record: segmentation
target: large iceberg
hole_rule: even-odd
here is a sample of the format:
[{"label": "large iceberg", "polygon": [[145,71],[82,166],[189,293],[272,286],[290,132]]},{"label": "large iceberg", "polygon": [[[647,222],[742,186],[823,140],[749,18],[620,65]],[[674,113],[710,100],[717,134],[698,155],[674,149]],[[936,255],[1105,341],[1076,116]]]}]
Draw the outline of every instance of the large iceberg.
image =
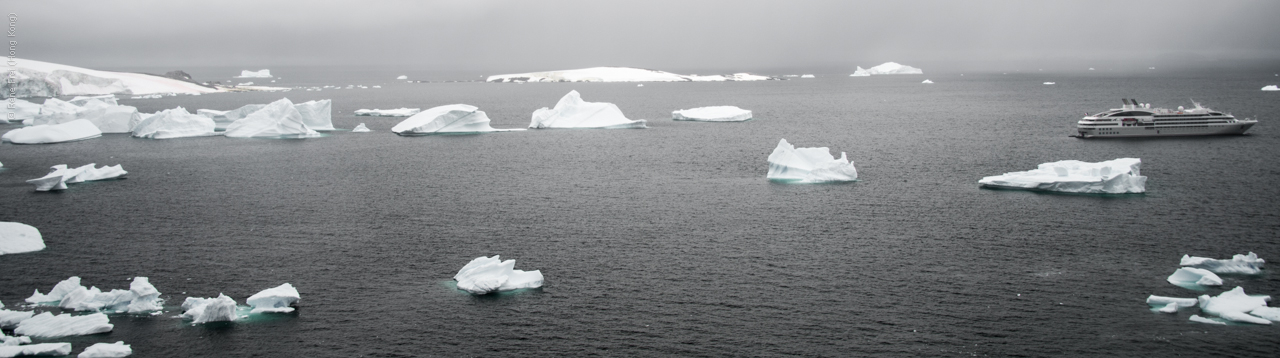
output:
[{"label": "large iceberg", "polygon": [[1178,309],[1192,307],[1198,304],[1198,298],[1179,298],[1151,295],[1146,300],[1147,304],[1153,307],[1160,307],[1156,310],[1160,312],[1169,313],[1177,312]]},{"label": "large iceberg", "polygon": [[139,138],[162,139],[189,137],[210,136],[215,135],[216,124],[212,119],[190,113],[182,107],[165,110],[149,116],[144,119],[132,129],[132,135]]},{"label": "large iceberg", "polygon": [[737,122],[746,121],[752,119],[752,112],[735,106],[710,106],[674,111],[672,112],[673,120],[682,121],[698,121],[721,122]]},{"label": "large iceberg", "polygon": [[553,109],[543,108],[537,110],[533,113],[530,128],[604,128],[611,129],[634,128],[647,128],[645,120],[628,120],[615,104],[604,102],[584,102],[576,90],[572,90],[562,97]]},{"label": "large iceberg", "polygon": [[38,229],[29,225],[15,222],[0,222],[0,255],[11,254],[25,253],[43,250],[46,246]]},{"label": "large iceberg", "polygon": [[225,130],[229,124],[263,108],[266,104],[249,104],[233,110],[222,111],[207,109],[198,109],[196,114],[212,119],[215,123],[215,130]]},{"label": "large iceberg", "polygon": [[1205,269],[1214,273],[1225,274],[1260,274],[1265,261],[1250,251],[1247,255],[1237,254],[1230,260],[1223,260],[1201,257],[1193,257],[1185,254],[1180,261],[1180,266],[1187,266]]},{"label": "large iceberg", "polygon": [[0,97],[41,97],[113,94],[128,94],[137,95],[162,93],[195,94],[221,92],[219,89],[190,82],[159,76],[139,73],[100,71],[65,65],[24,59],[10,59],[14,63],[11,81],[0,81]]},{"label": "large iceberg", "polygon": [[68,313],[54,316],[50,311],[36,315],[19,323],[14,330],[15,334],[30,336],[36,338],[52,338],[93,334],[109,332],[114,328],[109,322],[108,316],[102,313],[95,313],[86,315],[74,316]]},{"label": "large iceberg", "polygon": [[921,69],[909,66],[899,64],[895,62],[887,62],[880,65],[872,67],[866,70],[867,74],[873,75],[909,74],[924,74]]},{"label": "large iceberg", "polygon": [[537,288],[543,285],[543,276],[539,270],[531,271],[513,270],[515,260],[501,261],[498,254],[492,257],[477,257],[464,266],[454,277],[457,282],[457,287],[470,293],[480,295],[498,291],[505,291],[526,288]]},{"label": "large iceberg", "polygon": [[234,78],[271,78],[273,77],[270,73],[269,69],[263,69],[258,71],[242,70],[241,75]]},{"label": "large iceberg", "polygon": [[1144,193],[1147,177],[1141,175],[1139,170],[1141,162],[1139,158],[1122,158],[1114,160],[1094,163],[1069,160],[1040,164],[1037,169],[1023,172],[1012,172],[1001,175],[982,178],[979,182],[982,186],[998,188],[1036,190],[1076,193],[1106,193],[1111,194]]},{"label": "large iceberg", "polygon": [[16,357],[43,356],[56,357],[69,355],[73,349],[71,343],[40,343],[38,344],[14,345],[8,345],[0,346],[0,357]]},{"label": "large iceberg", "polygon": [[193,324],[198,324],[211,322],[232,321],[237,320],[236,311],[236,303],[233,299],[222,294],[215,298],[204,298],[188,297],[183,303],[181,307],[184,311],[182,317],[193,320]]},{"label": "large iceberg", "polygon": [[48,144],[75,141],[96,138],[102,136],[102,131],[89,120],[78,119],[64,123],[49,125],[38,125],[11,130],[0,137],[0,141],[18,144]]},{"label": "large iceberg", "polygon": [[392,131],[400,135],[462,134],[513,131],[522,129],[495,129],[489,126],[490,121],[485,112],[479,111],[477,107],[464,104],[455,104],[435,107],[414,115],[404,120],[392,128]]},{"label": "large iceberg", "polygon": [[286,98],[271,103],[241,119],[237,120],[229,125],[224,133],[226,137],[237,138],[302,138],[317,137],[321,135],[304,123],[304,117],[291,102]]},{"label": "large iceberg", "polygon": [[1280,87],[1279,87],[1276,85],[1268,85],[1266,86],[1265,86],[1260,90],[1265,91],[1280,91]]},{"label": "large iceberg", "polygon": [[119,358],[126,357],[132,354],[132,350],[130,345],[126,345],[123,341],[118,341],[115,343],[97,343],[85,349],[77,358]]},{"label": "large iceberg", "polygon": [[1219,286],[1223,284],[1222,278],[1207,270],[1189,267],[1184,267],[1178,269],[1171,275],[1166,280],[1172,284],[1184,287],[1195,287],[1191,285],[1208,286]]},{"label": "large iceberg", "polygon": [[698,81],[746,81],[769,80],[774,78],[764,76],[752,75],[745,73],[739,73],[727,76],[723,75],[702,76],[694,75],[683,75],[662,71],[636,68],[616,67],[594,67],[592,68],[498,75],[490,76],[485,80],[489,82],[635,82],[675,82]]},{"label": "large iceberg", "polygon": [[1267,325],[1272,324],[1270,320],[1249,314],[1257,309],[1260,313],[1270,313],[1266,310],[1258,310],[1265,308],[1270,298],[1269,296],[1252,296],[1245,293],[1242,287],[1237,287],[1229,291],[1224,292],[1215,297],[1203,295],[1198,298],[1200,308],[1202,312],[1220,317],[1232,321]]},{"label": "large iceberg", "polygon": [[857,66],[855,71],[854,73],[849,76],[851,77],[862,77],[871,76],[871,73],[859,66]]},{"label": "large iceberg", "polygon": [[332,123],[332,102],[329,98],[322,100],[316,100],[294,104],[295,109],[301,114],[302,122],[307,125],[310,129],[317,131],[331,131],[335,129]]},{"label": "large iceberg", "polygon": [[251,313],[261,313],[266,312],[285,313],[294,311],[292,305],[300,299],[298,291],[290,283],[285,283],[280,286],[264,290],[249,297],[246,302],[253,307]]},{"label": "large iceberg", "polygon": [[353,113],[357,116],[376,116],[399,117],[403,117],[412,116],[422,111],[418,108],[400,108],[398,109],[359,109]]},{"label": "large iceberg", "polygon": [[829,149],[825,147],[811,148],[796,148],[783,138],[768,158],[769,166],[767,178],[774,181],[796,183],[811,183],[853,181],[857,179],[857,172],[853,162],[847,159],[846,153],[842,152],[839,160],[831,155]]}]

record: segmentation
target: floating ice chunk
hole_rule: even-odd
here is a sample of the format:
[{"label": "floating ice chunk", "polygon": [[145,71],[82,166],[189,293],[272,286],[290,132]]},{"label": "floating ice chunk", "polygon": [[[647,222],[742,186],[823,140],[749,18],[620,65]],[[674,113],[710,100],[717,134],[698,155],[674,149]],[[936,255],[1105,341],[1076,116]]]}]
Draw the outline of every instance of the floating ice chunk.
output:
[{"label": "floating ice chunk", "polygon": [[66,181],[66,183],[79,183],[87,181],[93,181],[120,178],[127,175],[127,171],[123,170],[122,165],[118,164],[114,166],[104,166],[101,168],[93,168],[97,163],[91,163],[87,165],[77,168],[78,174]]},{"label": "floating ice chunk", "polygon": [[1266,306],[1256,308],[1248,312],[1251,315],[1263,318],[1272,321],[1280,322],[1280,308],[1268,307],[1264,307]]},{"label": "floating ice chunk", "polygon": [[229,321],[234,321],[237,317],[235,312],[236,308],[236,303],[233,299],[222,294],[215,298],[204,298],[188,297],[181,306],[184,311],[182,317],[193,320],[193,324],[198,324],[210,322]]},{"label": "floating ice chunk", "polygon": [[526,288],[537,288],[543,285],[543,276],[539,270],[531,271],[513,270],[515,260],[501,261],[498,254],[492,257],[477,257],[464,266],[455,276],[458,288],[474,294],[480,295],[498,291],[505,291]]},{"label": "floating ice chunk", "polygon": [[1057,83],[1053,82],[1043,82],[1044,85],[1054,85]]},{"label": "floating ice chunk", "polygon": [[295,109],[301,114],[303,123],[309,128],[316,131],[330,131],[335,130],[332,123],[332,102],[329,98],[322,100],[316,100],[300,103],[294,105]]},{"label": "floating ice chunk", "polygon": [[767,178],[774,181],[797,183],[811,183],[853,181],[857,179],[857,172],[853,162],[847,159],[846,153],[842,152],[840,159],[834,158],[827,147],[809,148],[796,148],[783,138],[768,157],[769,167]]},{"label": "floating ice chunk", "polygon": [[924,84],[933,84],[934,82],[928,79],[925,80],[921,82]]},{"label": "floating ice chunk", "polygon": [[1181,286],[1189,285],[1193,284],[1203,286],[1219,286],[1223,283],[1220,277],[1212,272],[1203,269],[1188,267],[1184,267],[1178,269],[1166,279],[1170,283]]},{"label": "floating ice chunk", "polygon": [[880,65],[867,69],[867,73],[874,75],[906,74],[924,74],[921,69],[899,64],[895,62],[887,62]]},{"label": "floating ice chunk", "polygon": [[1096,69],[1091,67],[1087,69],[1090,71],[1094,71]]},{"label": "floating ice chunk", "polygon": [[1247,313],[1266,306],[1269,296],[1251,296],[1246,294],[1241,286],[1228,291],[1224,292],[1215,297],[1203,295],[1198,298],[1201,310],[1205,313],[1217,316],[1232,321],[1259,324],[1271,324],[1271,321]]},{"label": "floating ice chunk", "polygon": [[801,78],[814,78],[816,77],[812,74],[804,74],[799,77]]},{"label": "floating ice chunk", "polygon": [[411,116],[422,111],[418,108],[400,108],[398,109],[360,109],[353,112],[357,116],[376,116],[399,117],[404,117]]},{"label": "floating ice chunk", "polygon": [[253,306],[251,313],[273,312],[280,313],[292,312],[294,309],[291,305],[300,299],[298,291],[290,283],[285,283],[277,287],[264,290],[249,297],[246,301],[249,305]]},{"label": "floating ice chunk", "polygon": [[303,116],[289,100],[285,98],[271,103],[247,116],[228,125],[225,136],[232,138],[302,138],[317,137],[321,135],[304,123]]},{"label": "floating ice chunk", "polygon": [[70,314],[62,314],[55,316],[47,311],[20,322],[14,330],[15,334],[25,335],[37,338],[53,338],[69,336],[85,335],[109,332],[114,328],[109,322],[108,316],[102,313],[74,316]]},{"label": "floating ice chunk", "polygon": [[41,294],[38,289],[29,298],[25,299],[26,302],[36,304],[58,302],[62,300],[65,295],[78,288],[82,287],[81,280],[78,276],[73,276],[58,283],[50,290],[49,294]]},{"label": "floating ice chunk", "polygon": [[65,356],[70,354],[73,346],[69,343],[40,343],[38,344],[17,345],[11,346],[0,346],[0,357],[15,357],[38,356]]},{"label": "floating ice chunk", "polygon": [[[27,120],[33,120],[40,113],[41,105],[11,97],[6,104],[6,115],[0,118],[0,124],[9,123],[12,121],[19,122]],[[11,112],[12,116],[8,116]]]},{"label": "floating ice chunk", "polygon": [[55,98],[49,98],[41,105],[39,113],[35,116],[32,122],[33,125],[50,125],[64,123],[77,119],[76,114],[80,111],[80,107],[75,104]]},{"label": "floating ice chunk", "polygon": [[398,80],[406,80],[408,77],[405,75],[401,75],[396,78]]},{"label": "floating ice chunk", "polygon": [[871,73],[859,66],[857,66],[855,71],[854,73],[849,76],[851,77],[860,77],[871,76]]},{"label": "floating ice chunk", "polygon": [[455,104],[435,107],[411,116],[393,127],[392,131],[400,135],[410,136],[415,135],[448,134],[462,134],[512,131],[525,129],[495,129],[489,126],[490,121],[485,112],[479,111],[477,107],[464,104]]},{"label": "floating ice chunk", "polygon": [[36,186],[36,191],[62,190],[67,189],[66,182],[78,175],[84,168],[69,168],[64,164],[51,166],[49,173],[45,177],[38,178],[25,181]]},{"label": "floating ice chunk", "polygon": [[29,311],[16,311],[0,309],[0,328],[8,328],[15,327],[20,322],[33,316],[35,312]]},{"label": "floating ice chunk", "polygon": [[[60,289],[70,287],[57,302],[59,307],[77,311],[99,311],[137,313],[151,312],[160,310],[163,300],[158,299],[160,292],[151,285],[146,277],[134,277],[129,290],[122,290],[118,289],[107,292],[103,292],[96,287],[86,288],[80,285],[77,277],[73,277],[56,285],[53,293],[43,298],[32,297],[42,301],[32,303],[42,303],[50,301],[43,301],[58,293]],[[68,282],[76,284],[71,287]]]},{"label": "floating ice chunk", "polygon": [[352,132],[370,132],[370,129],[365,126],[365,123],[361,123],[356,126],[356,127],[352,129]]},{"label": "floating ice chunk", "polygon": [[752,119],[752,112],[735,106],[710,106],[674,111],[672,112],[673,120],[682,121],[698,121],[721,122],[737,122],[746,121]]},{"label": "floating ice chunk", "polygon": [[537,110],[533,113],[530,128],[606,128],[611,129],[634,128],[647,128],[645,120],[630,120],[626,118],[618,107],[612,103],[602,102],[584,102],[576,90],[572,90],[561,98],[553,109],[543,108]]},{"label": "floating ice chunk", "polygon": [[11,130],[0,137],[0,141],[18,144],[50,144],[90,139],[100,137],[103,133],[91,122],[82,118],[64,123],[49,125],[39,125]]},{"label": "floating ice chunk", "polygon": [[162,111],[144,118],[141,122],[132,128],[132,135],[139,138],[162,139],[188,137],[209,136],[213,135],[217,124],[211,119],[190,113],[182,107]]},{"label": "floating ice chunk", "polygon": [[75,115],[79,119],[87,119],[96,126],[104,133],[129,133],[132,127],[141,121],[141,116],[136,107],[118,105],[114,104],[114,96],[110,103],[101,101],[97,99],[89,99],[80,109]]},{"label": "floating ice chunk", "polygon": [[117,358],[126,357],[132,354],[133,352],[130,345],[126,345],[122,340],[115,343],[97,343],[87,348],[76,357],[79,358]]},{"label": "floating ice chunk", "polygon": [[1150,295],[1145,302],[1152,307],[1160,307],[1157,311],[1167,313],[1173,313],[1182,308],[1195,307],[1198,303],[1198,299],[1194,298],[1181,298],[1169,297]]},{"label": "floating ice chunk", "polygon": [[1261,91],[1280,91],[1280,87],[1276,85],[1269,85],[1262,87]]},{"label": "floating ice chunk", "polygon": [[229,124],[263,108],[266,104],[249,104],[233,110],[223,111],[204,109],[198,109],[196,114],[212,119],[215,123],[215,130],[225,130]]},{"label": "floating ice chunk", "polygon": [[263,69],[258,71],[242,70],[241,75],[234,78],[269,78],[274,77],[270,73],[269,69]]},{"label": "floating ice chunk", "polygon": [[985,177],[978,182],[983,186],[999,188],[1052,191],[1076,193],[1104,193],[1115,194],[1144,192],[1147,177],[1140,175],[1140,158],[1121,158],[1115,160],[1093,163],[1069,160],[1040,164],[1036,170],[1006,173],[1002,175]]},{"label": "floating ice chunk", "polygon": [[637,84],[637,87],[644,87],[644,84]]},{"label": "floating ice chunk", "polygon": [[1247,255],[1235,254],[1231,260],[1223,260],[1201,257],[1192,257],[1188,255],[1184,255],[1181,260],[1180,266],[1187,266],[1205,269],[1215,273],[1224,274],[1260,274],[1265,261],[1250,251]]},{"label": "floating ice chunk", "polygon": [[1209,318],[1207,318],[1194,314],[1188,318],[1190,321],[1194,322],[1219,325],[1225,325],[1227,323]]},{"label": "floating ice chunk", "polygon": [[[33,252],[43,250],[46,246],[38,229],[29,225],[15,222],[0,222],[0,255],[24,253]],[[4,308],[1,303],[0,308]]]}]

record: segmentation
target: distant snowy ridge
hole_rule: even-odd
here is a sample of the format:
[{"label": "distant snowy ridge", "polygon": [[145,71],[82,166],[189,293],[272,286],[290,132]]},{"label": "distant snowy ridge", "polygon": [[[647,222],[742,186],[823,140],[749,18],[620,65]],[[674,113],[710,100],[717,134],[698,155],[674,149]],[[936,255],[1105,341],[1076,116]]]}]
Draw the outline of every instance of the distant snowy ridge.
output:
[{"label": "distant snowy ridge", "polygon": [[866,70],[866,73],[870,75],[881,75],[904,74],[924,74],[921,69],[910,66],[904,65],[894,62],[887,62],[880,65],[872,67]]},{"label": "distant snowy ridge", "polygon": [[745,73],[737,73],[730,75],[711,75],[707,76],[691,75],[682,75],[663,71],[622,67],[594,67],[593,68],[495,75],[487,77],[486,82],[678,82],[701,81],[715,82],[722,81],[749,81],[770,80],[776,78]]},{"label": "distant snowy ridge", "polygon": [[0,84],[0,97],[8,97],[11,92],[17,98],[34,97],[48,97],[82,95],[123,94],[139,95],[144,94],[196,94],[221,92],[221,90],[184,81],[159,76],[136,73],[101,71],[53,63],[24,59],[13,59],[17,66],[10,67],[13,71],[12,82],[6,81]]}]

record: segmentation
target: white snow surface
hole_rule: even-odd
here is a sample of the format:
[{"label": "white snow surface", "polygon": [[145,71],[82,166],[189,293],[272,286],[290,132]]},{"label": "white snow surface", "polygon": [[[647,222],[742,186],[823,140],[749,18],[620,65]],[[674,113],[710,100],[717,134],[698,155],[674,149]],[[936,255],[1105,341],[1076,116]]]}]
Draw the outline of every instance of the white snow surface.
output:
[{"label": "white snow surface", "polygon": [[854,73],[849,76],[851,77],[862,77],[871,76],[871,73],[859,66],[857,66],[855,71]]},{"label": "white snow surface", "polygon": [[273,77],[270,73],[269,69],[261,69],[263,70],[256,71],[246,70],[242,70],[241,75],[234,78],[271,78]]},{"label": "white snow surface", "polygon": [[489,126],[490,121],[485,112],[479,111],[477,107],[464,104],[454,104],[430,108],[404,120],[392,128],[393,132],[402,135],[458,134],[469,133],[503,132],[523,129],[495,129]]},{"label": "white snow surface", "polygon": [[1261,88],[1262,91],[1280,91],[1280,87],[1276,85],[1268,85]]},{"label": "white snow surface", "polygon": [[213,136],[216,126],[212,119],[190,113],[182,107],[171,108],[146,117],[138,124],[132,128],[132,136],[141,138],[158,139],[165,139],[186,137]]},{"label": "white snow surface", "polygon": [[301,114],[303,122],[309,128],[316,131],[333,131],[335,129],[332,123],[332,101],[330,99],[316,100],[294,104],[295,109]]},{"label": "white snow surface", "polygon": [[1252,252],[1246,254],[1236,254],[1229,260],[1223,259],[1223,260],[1201,257],[1193,257],[1185,254],[1180,261],[1180,266],[1187,266],[1205,269],[1218,274],[1249,274],[1251,275],[1260,274],[1265,261]]},{"label": "white snow surface", "polygon": [[0,222],[0,255],[24,253],[33,252],[43,250],[46,246],[38,229],[30,225],[14,222]]},{"label": "white snow surface", "polygon": [[1197,298],[1180,298],[1160,296],[1151,295],[1147,298],[1146,303],[1154,307],[1161,307],[1158,311],[1166,313],[1173,313],[1182,308],[1186,308],[1195,306],[1199,303]]},{"label": "white snow surface", "polygon": [[290,283],[285,283],[279,286],[261,291],[249,297],[246,302],[253,307],[251,313],[275,312],[280,313],[292,312],[294,309],[291,305],[299,300],[300,296],[297,290]]},{"label": "white snow surface", "polygon": [[737,122],[746,121],[752,119],[752,112],[735,106],[711,106],[672,111],[673,120],[682,121],[733,122]]},{"label": "white snow surface", "polygon": [[130,94],[134,95],[163,93],[194,94],[221,92],[217,89],[159,76],[135,73],[101,71],[53,63],[24,59],[15,59],[18,65],[16,67],[21,73],[22,80],[18,97],[28,97],[39,96],[44,97],[86,95],[119,94]]},{"label": "white snow surface", "polygon": [[183,303],[181,307],[184,311],[181,316],[192,320],[194,324],[198,324],[210,322],[231,321],[236,320],[236,303],[233,299],[222,294],[215,298],[206,298],[188,297]]},{"label": "white snow surface", "polygon": [[351,130],[351,132],[370,132],[371,130],[365,126],[365,123],[361,123]]},{"label": "white snow surface", "polygon": [[794,183],[814,183],[852,181],[857,180],[857,172],[853,162],[848,160],[846,153],[842,152],[839,160],[831,155],[828,147],[806,148],[796,148],[782,138],[768,158],[769,166],[767,176],[769,180]]},{"label": "white snow surface", "polygon": [[286,98],[271,103],[260,109],[228,125],[223,135],[230,138],[303,138],[318,137],[321,135],[305,123],[304,115],[300,113],[296,106]]},{"label": "white snow surface", "polygon": [[585,102],[576,90],[572,90],[558,101],[554,108],[549,109],[545,107],[533,112],[530,128],[600,128],[613,129],[636,128],[647,128],[645,120],[630,120],[626,118],[618,107],[612,103],[602,102]]},{"label": "white snow surface", "polygon": [[888,62],[867,69],[867,73],[874,75],[910,74],[924,74],[921,69],[896,63],[897,62]]},{"label": "white snow surface", "polygon": [[133,353],[130,345],[126,345],[122,340],[115,343],[104,343],[106,342],[97,343],[87,348],[76,357],[78,358],[116,358],[127,357]]},{"label": "white snow surface", "polygon": [[108,315],[101,313],[95,313],[86,315],[74,316],[68,312],[56,316],[49,312],[43,312],[20,322],[14,330],[15,334],[30,336],[34,338],[52,338],[93,334],[109,332],[113,329],[113,325],[109,323]]},{"label": "white snow surface", "polygon": [[1190,267],[1184,267],[1178,269],[1166,279],[1170,283],[1181,286],[1187,285],[1214,286],[1219,286],[1223,284],[1222,279],[1212,272],[1202,269]]},{"label": "white snow surface", "polygon": [[0,358],[15,357],[40,356],[65,356],[70,354],[73,348],[70,343],[41,343],[37,344],[18,345],[8,346],[10,345],[0,346]]},{"label": "white snow surface", "polygon": [[85,119],[77,119],[68,122],[50,125],[37,125],[11,130],[0,137],[0,141],[18,144],[51,144],[96,138],[102,136],[102,131],[90,121]]},{"label": "white snow surface", "polygon": [[690,75],[682,75],[663,71],[622,67],[594,67],[579,69],[524,73],[496,75],[490,76],[485,80],[489,82],[674,82],[697,81],[746,81],[767,80],[771,77],[740,73],[729,76],[717,75],[706,76]]},{"label": "white snow surface", "polygon": [[473,294],[480,295],[498,291],[505,291],[526,288],[534,288],[541,287],[543,283],[543,276],[539,270],[531,271],[513,270],[515,260],[501,261],[499,255],[491,257],[477,257],[464,266],[455,276],[458,288]]},{"label": "white snow surface", "polygon": [[398,117],[404,117],[411,116],[422,111],[420,108],[399,108],[397,109],[360,109],[353,112],[357,116],[375,116]]},{"label": "white snow surface", "polygon": [[1145,192],[1145,184],[1147,177],[1141,175],[1139,170],[1141,162],[1139,158],[1122,158],[1096,163],[1068,160],[1040,164],[1037,169],[1023,172],[1013,172],[981,178],[978,183],[984,186],[1012,189],[1038,190],[1077,193],[1103,193],[1116,194]]},{"label": "white snow surface", "polygon": [[1249,314],[1249,312],[1265,307],[1270,298],[1269,296],[1252,296],[1245,293],[1242,287],[1237,287],[1229,291],[1224,292],[1215,297],[1204,295],[1198,297],[1200,308],[1202,312],[1220,317],[1232,321],[1267,325],[1272,324],[1270,320]]}]

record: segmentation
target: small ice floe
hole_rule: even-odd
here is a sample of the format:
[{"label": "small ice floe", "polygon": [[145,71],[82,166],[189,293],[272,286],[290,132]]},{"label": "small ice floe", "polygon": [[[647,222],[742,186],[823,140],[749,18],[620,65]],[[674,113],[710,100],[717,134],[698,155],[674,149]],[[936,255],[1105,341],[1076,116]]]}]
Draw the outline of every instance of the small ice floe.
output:
[{"label": "small ice floe", "polygon": [[1214,273],[1223,274],[1244,274],[1253,275],[1260,274],[1265,261],[1252,252],[1250,252],[1246,255],[1240,254],[1235,254],[1231,260],[1221,259],[1223,260],[1201,257],[1193,257],[1185,254],[1181,259],[1180,266],[1186,266],[1205,269]]},{"label": "small ice floe", "polygon": [[8,345],[0,346],[0,357],[16,357],[39,356],[65,356],[70,354],[73,346],[69,343],[40,343],[38,344],[14,345]]},{"label": "small ice floe", "polygon": [[1060,161],[1040,164],[1036,170],[1006,173],[1001,175],[985,177],[978,181],[981,186],[1008,189],[1036,190],[1075,193],[1103,193],[1110,194],[1141,193],[1145,192],[1146,177],[1140,174],[1141,159],[1136,158],[1121,158],[1115,160],[1093,163],[1071,160]]},{"label": "small ice floe", "polygon": [[644,87],[644,84],[637,84],[637,87]]},{"label": "small ice floe", "polygon": [[126,357],[132,354],[133,352],[130,345],[126,345],[123,341],[118,341],[115,343],[97,343],[85,349],[77,358],[119,358]]},{"label": "small ice floe", "polygon": [[270,73],[269,69],[263,69],[258,71],[242,70],[241,75],[234,78],[269,78],[274,77]]},{"label": "small ice floe", "polygon": [[245,82],[241,83],[238,83],[237,86],[250,86],[254,85],[254,82]]},{"label": "small ice floe", "polygon": [[1221,321],[1208,318],[1194,314],[1188,318],[1190,321],[1194,322],[1219,325],[1226,325],[1226,322]]},{"label": "small ice floe", "polygon": [[68,142],[96,138],[101,136],[103,132],[88,119],[77,119],[62,123],[47,125],[38,125],[10,130],[0,137],[0,141],[16,144],[47,144]]},{"label": "small ice floe", "polygon": [[[43,250],[46,246],[38,229],[29,225],[15,222],[0,222],[0,255],[24,253],[33,252]],[[5,307],[1,303],[0,308]]]},{"label": "small ice floe", "polygon": [[76,169],[80,172],[70,179],[65,182],[71,184],[89,181],[95,181],[122,178],[129,173],[123,169],[122,165],[118,164],[114,166],[104,166],[100,168],[95,168],[96,163],[91,163]]},{"label": "small ice floe", "polygon": [[357,116],[374,116],[397,117],[409,117],[422,111],[418,108],[399,108],[397,109],[360,109],[353,112]]},{"label": "small ice floe", "polygon": [[399,135],[410,136],[440,134],[468,134],[495,132],[518,131],[525,129],[496,129],[489,126],[490,121],[485,112],[479,111],[477,107],[464,104],[455,104],[435,107],[414,115],[393,126],[392,131]]},{"label": "small ice floe", "polygon": [[481,295],[497,291],[506,291],[527,288],[537,288],[543,285],[543,276],[539,270],[531,271],[513,270],[515,260],[501,261],[498,254],[492,257],[477,257],[464,266],[454,277],[457,282],[457,287],[472,294]]},{"label": "small ice floe", "polygon": [[374,85],[370,87],[373,88],[377,89],[382,88],[380,85]]},{"label": "small ice floe", "polygon": [[933,84],[934,82],[928,79],[927,79],[923,81],[922,80],[922,84]]},{"label": "small ice floe", "polygon": [[113,325],[109,323],[108,315],[102,313],[74,316],[68,312],[56,316],[49,312],[43,312],[20,322],[14,330],[15,334],[24,335],[36,338],[53,338],[95,334],[109,332],[113,329]]},{"label": "small ice floe", "polygon": [[1169,283],[1183,287],[1195,289],[1194,285],[1203,286],[1219,286],[1223,284],[1222,279],[1212,272],[1202,269],[1190,267],[1184,267],[1178,269],[1166,279]]},{"label": "small ice floe", "polygon": [[234,321],[237,319],[236,310],[236,303],[233,299],[222,294],[215,298],[206,298],[188,297],[183,303],[181,307],[184,311],[181,316],[184,318],[193,320],[193,324],[209,323],[208,322]]},{"label": "small ice floe", "polygon": [[177,107],[172,109],[164,110],[145,117],[141,122],[132,128],[132,136],[139,138],[158,139],[209,136],[215,135],[216,123],[210,118],[190,113],[183,107]]},{"label": "small ice floe", "polygon": [[1261,88],[1262,91],[1280,91],[1280,87],[1276,85],[1268,85]]},{"label": "small ice floe", "polygon": [[303,114],[287,98],[273,102],[258,110],[228,125],[224,134],[227,138],[303,138],[320,137],[319,133],[308,126],[304,121]]},{"label": "small ice floe", "polygon": [[697,121],[720,122],[740,122],[752,119],[752,112],[735,106],[711,106],[690,109],[678,110],[672,112],[673,120],[680,121]]},{"label": "small ice floe", "polygon": [[1157,311],[1167,313],[1173,313],[1182,308],[1187,308],[1196,306],[1198,303],[1198,298],[1182,298],[1168,297],[1151,295],[1147,298],[1146,303],[1151,306]]},{"label": "small ice floe", "polygon": [[1042,84],[1047,85],[1054,85],[1057,83],[1053,82],[1045,82]]},{"label": "small ice floe", "polygon": [[1273,310],[1259,310],[1267,307],[1267,301],[1271,300],[1269,296],[1252,296],[1245,293],[1242,287],[1237,287],[1229,291],[1224,292],[1215,297],[1203,295],[1198,298],[1201,311],[1231,321],[1267,325],[1271,324],[1271,320],[1251,314],[1254,310],[1261,314],[1268,315],[1274,312]]},{"label": "small ice floe", "polygon": [[636,128],[647,128],[645,119],[633,120],[627,119],[615,104],[604,102],[585,102],[576,90],[572,90],[558,101],[554,108],[542,108],[533,112],[530,128],[592,128],[613,129]]},{"label": "small ice floe", "polygon": [[353,132],[370,132],[371,130],[365,126],[365,123],[361,123],[351,130]]},{"label": "small ice floe", "polygon": [[806,78],[814,78],[816,77],[812,74],[804,74],[799,77],[803,79]]},{"label": "small ice floe", "polygon": [[853,162],[848,160],[846,153],[842,152],[839,160],[831,155],[828,147],[806,148],[796,148],[782,138],[768,158],[769,166],[767,178],[773,181],[793,183],[813,183],[855,181],[857,177],[857,172]]},{"label": "small ice floe", "polygon": [[64,164],[56,165],[50,168],[50,172],[46,176],[39,178],[27,180],[26,182],[35,185],[37,191],[62,190],[67,189],[66,184],[71,184],[85,182],[120,178],[128,174],[124,171],[121,165],[111,166],[105,166],[101,168],[95,168],[96,163],[91,163],[84,166],[73,168],[69,168]]},{"label": "small ice floe", "polygon": [[29,311],[17,311],[0,309],[0,328],[8,329],[15,327],[20,322],[33,316],[35,312]]},{"label": "small ice floe", "polygon": [[295,311],[292,305],[300,299],[298,291],[290,283],[285,283],[277,287],[261,291],[249,297],[246,302],[253,307],[251,313],[261,313],[265,312],[284,313]]},{"label": "small ice floe", "polygon": [[395,78],[398,80],[406,80],[408,77],[405,75],[401,75]]},{"label": "small ice floe", "polygon": [[146,277],[136,277],[132,280],[129,290],[114,289],[108,292],[103,292],[96,287],[86,288],[80,284],[80,278],[74,276],[57,284],[49,295],[41,295],[38,290],[27,301],[31,303],[46,305],[55,304],[61,308],[78,311],[99,311],[113,313],[130,313],[134,314],[154,312],[162,309],[163,300],[159,298],[160,292],[152,285]]}]

